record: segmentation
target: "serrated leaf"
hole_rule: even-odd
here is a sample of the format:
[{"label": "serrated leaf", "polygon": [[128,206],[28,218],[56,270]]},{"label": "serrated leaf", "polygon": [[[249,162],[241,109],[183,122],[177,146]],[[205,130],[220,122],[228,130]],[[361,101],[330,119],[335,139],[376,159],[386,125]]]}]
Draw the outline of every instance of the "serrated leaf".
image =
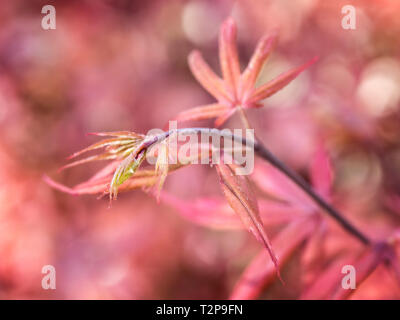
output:
[{"label": "serrated leaf", "polygon": [[278,276],[280,277],[278,262],[264,228],[261,218],[260,219],[258,204],[247,177],[243,175],[240,176],[235,174],[235,170],[239,166],[220,163],[216,167],[216,168],[220,178],[220,185],[228,202],[233,209],[239,216],[242,222],[255,237],[259,241],[265,246],[275,266]]}]

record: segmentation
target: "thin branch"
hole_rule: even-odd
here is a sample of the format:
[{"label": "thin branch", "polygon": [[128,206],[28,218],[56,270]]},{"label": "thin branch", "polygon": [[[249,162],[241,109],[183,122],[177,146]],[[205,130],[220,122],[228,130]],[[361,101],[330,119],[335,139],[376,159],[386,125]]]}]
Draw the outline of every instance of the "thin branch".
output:
[{"label": "thin branch", "polygon": [[267,161],[276,168],[283,173],[306,193],[323,209],[340,224],[343,228],[356,237],[365,245],[369,245],[373,242],[365,234],[358,229],[352,224],[336,209],[325,201],[322,197],[318,195],[308,183],[300,176],[282,162],[267,149],[264,145],[257,141],[254,146],[255,151],[259,156]]},{"label": "thin branch", "polygon": [[154,143],[159,142],[167,138],[173,133],[196,134],[202,133],[205,134],[217,135],[221,137],[227,137],[240,142],[244,145],[249,146],[253,146],[256,154],[260,157],[268,162],[277,169],[284,174],[299,187],[321,208],[333,218],[347,231],[354,236],[364,244],[367,245],[371,245],[372,243],[371,239],[346,219],[344,215],[327,202],[319,195],[312,188],[305,180],[281,161],[259,141],[250,141],[245,138],[221,131],[219,129],[211,128],[183,128],[168,131],[160,135],[153,137],[148,141],[146,143],[146,147],[150,147]]}]

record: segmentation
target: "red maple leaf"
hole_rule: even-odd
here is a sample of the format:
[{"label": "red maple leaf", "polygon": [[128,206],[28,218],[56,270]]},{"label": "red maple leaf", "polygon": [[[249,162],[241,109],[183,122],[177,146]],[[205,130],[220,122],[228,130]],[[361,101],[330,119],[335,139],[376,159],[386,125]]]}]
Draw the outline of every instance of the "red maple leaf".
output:
[{"label": "red maple leaf", "polygon": [[188,120],[196,120],[212,118],[216,117],[215,124],[217,127],[221,125],[240,108],[257,108],[262,106],[260,101],[272,95],[286,86],[304,70],[317,60],[316,56],[308,62],[298,67],[283,73],[274,79],[256,88],[255,84],[263,65],[267,59],[272,50],[277,38],[275,34],[261,38],[245,70],[241,74],[236,42],[236,25],[232,18],[228,18],[221,26],[219,38],[219,56],[223,79],[216,75],[204,60],[200,52],[195,50],[189,55],[188,60],[189,66],[194,76],[199,82],[210,94],[216,98],[217,102],[212,104],[200,106],[183,112],[177,116],[177,120],[183,121]]}]

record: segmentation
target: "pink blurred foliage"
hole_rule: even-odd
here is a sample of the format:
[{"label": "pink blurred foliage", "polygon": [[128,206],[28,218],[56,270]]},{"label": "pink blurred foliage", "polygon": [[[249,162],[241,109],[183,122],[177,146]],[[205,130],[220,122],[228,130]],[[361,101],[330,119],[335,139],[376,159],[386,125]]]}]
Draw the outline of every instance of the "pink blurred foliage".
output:
[{"label": "pink blurred foliage", "polygon": [[[340,27],[341,8],[347,1],[241,1],[118,1],[114,4],[107,0],[94,2],[54,1],[57,12],[57,30],[43,31],[40,26],[42,1],[9,1],[1,4],[0,16],[0,299],[150,299],[175,298],[270,299],[399,299],[398,246],[400,217],[399,98],[394,92],[400,88],[399,2],[371,0],[356,4],[359,23],[356,30],[346,31]],[[153,128],[163,128],[167,120],[196,106],[212,104],[216,101],[196,83],[187,64],[187,55],[196,47],[214,70],[219,70],[217,29],[228,15],[238,23],[237,48],[240,66],[248,64],[258,39],[276,29],[280,37],[259,77],[260,85],[318,55],[321,59],[277,94],[246,111],[258,137],[285,162],[309,181],[320,195],[340,209],[353,222],[373,238],[384,242],[383,248],[365,248],[316,207],[303,192],[270,165],[257,160],[251,183],[258,200],[259,216],[270,238],[285,284],[279,283],[272,261],[260,244],[253,240],[221,192],[216,173],[205,166],[183,168],[169,174],[158,205],[150,194],[139,190],[123,193],[109,210],[107,201],[91,196],[74,197],[52,190],[42,179],[44,173],[67,185],[77,186],[63,190],[73,194],[102,194],[109,182],[109,175],[118,163],[112,163],[100,174],[100,166],[81,166],[57,175],[56,170],[68,155],[96,140],[85,133],[96,131],[130,130],[144,133]],[[357,291],[341,289],[342,265],[353,264],[358,270]],[[42,290],[42,266],[55,265],[57,272],[57,290]],[[149,171],[120,188],[135,189],[152,184],[154,176]],[[236,113],[224,124],[231,127],[241,127]],[[202,117],[190,124],[212,126],[213,122]],[[393,88],[387,100],[384,94]]]}]

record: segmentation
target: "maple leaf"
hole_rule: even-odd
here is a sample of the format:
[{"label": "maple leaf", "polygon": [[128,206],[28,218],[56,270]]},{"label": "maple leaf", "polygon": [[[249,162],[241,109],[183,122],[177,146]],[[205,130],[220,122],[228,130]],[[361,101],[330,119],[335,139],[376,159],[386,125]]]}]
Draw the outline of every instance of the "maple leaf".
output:
[{"label": "maple leaf", "polygon": [[[292,215],[285,228],[276,235],[274,239],[274,247],[276,254],[279,259],[281,268],[285,265],[306,240],[309,245],[310,240],[317,239],[324,241],[324,238],[316,237],[321,231],[323,232],[318,208],[307,198],[303,192],[280,172],[268,164],[260,163],[256,163],[253,176],[253,180],[259,188],[267,197],[269,202],[274,201],[283,205],[288,209],[291,208],[296,215]],[[240,277],[231,294],[230,299],[256,299],[261,293],[275,278],[273,264],[267,262],[264,253],[259,253],[246,268]],[[310,170],[311,179],[314,187],[322,194],[329,196],[333,179],[333,172],[328,155],[322,145],[319,145],[311,163]],[[322,242],[318,243],[322,246]]]},{"label": "maple leaf", "polygon": [[[121,162],[116,161],[111,163],[92,177],[86,181],[78,184],[73,187],[69,187],[62,184],[58,183],[46,175],[42,178],[45,182],[55,189],[73,195],[96,194],[102,195],[109,192],[110,181],[112,178],[115,171]],[[152,187],[158,183],[160,178],[159,173],[155,170],[141,170],[135,172],[131,177],[118,187],[118,191],[127,191],[142,188]],[[170,173],[186,165],[181,164],[168,165],[168,172]],[[102,174],[107,171],[107,174]]]},{"label": "maple leaf", "polygon": [[281,280],[278,262],[269,239],[265,231],[259,212],[257,200],[251,188],[249,181],[246,176],[241,175],[241,176],[235,174],[236,165],[229,165],[221,163],[216,166],[217,171],[220,178],[220,184],[226,198],[231,207],[239,216],[242,222],[255,237],[259,241],[265,246],[272,260],[278,275]]},{"label": "maple leaf", "polygon": [[[385,263],[385,267],[397,268],[395,261],[396,258],[393,247],[387,242],[381,242],[371,247],[364,248],[362,251],[357,253],[353,252],[343,257],[332,262],[328,268],[314,280],[312,284],[304,291],[300,298],[303,299],[348,299],[371,274],[375,272],[380,264]],[[357,270],[356,274],[356,289],[350,290],[343,288],[342,284],[343,278],[342,267],[346,265],[351,265]],[[393,271],[397,272],[397,269]]]},{"label": "maple leaf", "polygon": [[317,147],[311,163],[310,170],[310,175],[311,183],[315,189],[317,191],[325,198],[329,199],[331,195],[331,190],[333,183],[334,177],[334,173],[332,167],[329,156],[323,145],[320,143]]},{"label": "maple leaf", "polygon": [[60,171],[65,169],[89,162],[101,160],[108,160],[119,159],[127,157],[143,140],[145,136],[143,135],[128,131],[120,131],[116,132],[108,132],[90,133],[90,134],[99,136],[114,137],[99,141],[75,153],[68,157],[68,160],[73,159],[89,151],[105,148],[103,153],[87,157],[83,159],[74,161],[64,166],[59,169]]},{"label": "maple leaf", "polygon": [[[170,163],[167,138],[166,136],[163,141],[158,141],[161,136],[144,135],[128,131],[121,131],[117,132],[110,132],[92,133],[98,136],[114,137],[102,140],[91,145],[69,156],[68,159],[73,159],[87,152],[102,149],[103,152],[74,161],[60,168],[62,170],[82,164],[94,161],[105,160],[114,160],[88,180],[77,185],[71,188],[56,182],[47,176],[43,177],[44,181],[54,188],[63,192],[75,195],[90,194],[104,194],[109,193],[111,199],[116,198],[118,191],[123,191],[135,189],[140,187],[145,188],[157,186],[155,195],[158,200],[161,189],[169,172],[174,171],[206,156],[209,157],[211,151],[208,146],[201,145],[197,154],[195,153],[187,159],[187,163]],[[157,159],[155,166],[155,170],[145,170],[137,171],[144,160],[148,151],[151,147],[155,147],[155,151],[154,155]]]},{"label": "maple leaf", "polygon": [[[177,197],[165,192],[161,192],[161,200],[165,203],[178,210],[181,216],[193,223],[215,229],[223,230],[242,229],[244,226],[240,219],[229,204],[221,197],[209,197],[186,200]],[[282,203],[261,199],[258,201],[260,210],[260,217],[265,225],[270,226],[284,224],[289,222],[302,214],[297,209]]]},{"label": "maple leaf", "polygon": [[[229,298],[233,300],[252,299],[257,298],[266,286],[274,280],[274,271],[273,264],[267,260],[264,253],[260,252],[246,268],[240,277]],[[274,239],[274,246],[278,258],[280,259],[281,263],[286,263],[295,251],[300,247],[302,243],[310,237],[315,227],[315,219],[301,219],[292,222],[279,233]]]},{"label": "maple leaf", "polygon": [[200,84],[213,96],[217,99],[217,103],[197,107],[180,113],[177,117],[177,121],[195,120],[215,118],[215,126],[220,126],[232,115],[241,108],[257,108],[262,106],[260,101],[272,95],[286,86],[303,71],[317,60],[317,57],[298,67],[283,73],[274,79],[256,88],[255,84],[258,77],[264,64],[272,50],[276,41],[276,34],[265,36],[259,41],[253,54],[245,70],[241,74],[236,42],[236,24],[232,18],[228,18],[221,26],[219,37],[219,57],[222,74],[222,79],[216,75],[204,60],[200,52],[195,50],[189,54],[188,63],[191,71]]}]

